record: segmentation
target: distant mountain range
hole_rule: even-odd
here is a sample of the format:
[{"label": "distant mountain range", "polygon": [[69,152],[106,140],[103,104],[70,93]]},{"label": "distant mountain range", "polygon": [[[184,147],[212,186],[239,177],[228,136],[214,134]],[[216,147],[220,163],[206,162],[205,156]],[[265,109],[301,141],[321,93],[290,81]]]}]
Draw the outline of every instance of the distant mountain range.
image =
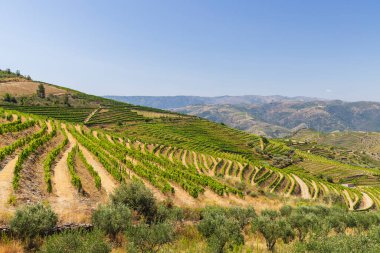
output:
[{"label": "distant mountain range", "polygon": [[346,102],[338,100],[325,100],[316,98],[302,97],[266,96],[260,96],[250,95],[244,96],[202,97],[190,96],[157,97],[137,96],[130,97],[126,96],[105,96],[108,98],[139,105],[168,109],[178,112],[201,117],[217,122],[221,122],[238,129],[253,133],[271,137],[284,137],[292,134],[300,129],[309,128],[325,132],[349,130],[358,131],[380,131],[380,103],[374,102]]},{"label": "distant mountain range", "polygon": [[269,103],[287,101],[291,101],[308,102],[322,99],[313,98],[305,97],[288,97],[276,95],[272,96],[246,95],[244,96],[224,96],[212,97],[190,96],[104,96],[107,98],[113,99],[119,101],[125,102],[137,105],[141,105],[146,106],[163,109],[173,109],[186,106],[193,105],[211,105],[228,104],[232,105],[247,104],[265,104]]}]

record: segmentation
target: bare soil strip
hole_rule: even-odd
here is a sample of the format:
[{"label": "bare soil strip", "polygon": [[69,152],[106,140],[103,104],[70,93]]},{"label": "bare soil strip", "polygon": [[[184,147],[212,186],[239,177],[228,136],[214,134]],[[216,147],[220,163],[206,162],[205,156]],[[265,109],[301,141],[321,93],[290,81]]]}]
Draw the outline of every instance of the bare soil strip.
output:
[{"label": "bare soil strip", "polygon": [[52,131],[52,127],[51,122],[50,120],[46,121],[48,134],[49,133],[53,132]]},{"label": "bare soil strip", "polygon": [[111,137],[110,135],[106,134],[106,136],[109,142],[112,142],[110,143],[114,144],[114,142]]},{"label": "bare soil strip", "polygon": [[202,173],[198,165],[198,162],[197,155],[193,150],[192,152],[193,156],[194,164],[199,174],[203,174]]},{"label": "bare soil strip", "polygon": [[48,197],[47,186],[44,177],[44,173],[43,162],[51,150],[58,146],[62,142],[63,138],[62,134],[57,134],[57,136],[53,137],[49,142],[40,147],[24,161],[22,170],[20,173],[20,188],[16,191],[17,201],[18,204],[23,203],[36,203],[44,201]]},{"label": "bare soil strip", "polygon": [[210,168],[207,162],[206,158],[204,154],[202,154],[203,162],[205,167],[209,172],[210,170]]},{"label": "bare soil strip", "polygon": [[[280,172],[278,172],[279,176],[279,179],[276,181],[281,181],[283,179],[284,175]],[[275,188],[273,187],[270,191],[272,194],[274,192]]]},{"label": "bare soil strip", "polygon": [[84,121],[84,123],[87,123],[94,115],[99,109],[100,111],[100,108],[98,108],[96,109],[90,113]]},{"label": "bare soil strip", "polygon": [[14,158],[9,161],[8,162],[0,171],[0,209],[6,209],[7,202],[9,197],[12,193],[13,192],[12,187],[12,182],[14,169],[18,158],[18,156],[15,156]]},{"label": "bare soil strip", "polygon": [[187,152],[187,150],[183,150],[185,151],[183,152],[181,160],[182,160],[182,164],[186,167],[188,167],[187,164],[186,159],[188,150]]},{"label": "bare soil strip", "polygon": [[343,190],[342,192],[345,196],[347,200],[349,205],[349,209],[352,210],[354,209],[354,203],[351,198],[348,192],[346,191],[348,190]]},{"label": "bare soil strip", "polygon": [[315,181],[312,181],[313,189],[314,187],[314,192],[315,192],[313,197],[311,198],[316,199],[318,196],[318,192],[319,190],[317,185]]},{"label": "bare soil strip", "polygon": [[98,139],[99,139],[98,136],[98,132],[96,131],[92,131],[93,136]]},{"label": "bare soil strip", "polygon": [[292,175],[299,185],[301,189],[301,197],[305,199],[310,199],[311,197],[308,187],[304,181],[302,180],[297,176],[293,174]]},{"label": "bare soil strip", "polygon": [[323,187],[325,194],[329,194],[330,192],[328,188],[325,184],[321,183],[319,184]]},{"label": "bare soil strip", "polygon": [[28,135],[31,135],[41,129],[36,125],[36,126],[31,127],[21,131],[12,133],[13,132],[11,132],[1,135],[0,142],[0,148],[7,146],[11,144],[15,141],[20,138],[23,138]]},{"label": "bare soil strip", "polygon": [[55,196],[51,196],[50,201],[53,208],[60,218],[61,221],[70,222],[83,222],[83,219],[88,216],[91,210],[87,204],[81,201],[81,197],[71,183],[71,179],[68,168],[67,163],[67,158],[69,153],[76,144],[75,140],[70,133],[66,130],[66,126],[62,123],[62,128],[67,133],[69,141],[68,147],[63,154],[61,158],[58,162],[54,168],[54,174],[52,178],[53,188],[53,192]]},{"label": "bare soil strip", "polygon": [[76,155],[74,161],[75,165],[74,165],[77,173],[81,180],[82,185],[84,192],[84,196],[88,198],[88,202],[91,206],[95,206],[99,203],[105,203],[107,200],[107,196],[106,191],[102,188],[98,190],[95,185],[94,177],[92,176],[85,166],[83,162],[79,157],[80,156]]},{"label": "bare soil strip", "polygon": [[95,157],[86,149],[81,145],[79,145],[80,148],[83,154],[87,161],[94,169],[99,175],[101,179],[102,188],[106,191],[107,195],[108,194],[112,193],[115,188],[116,188],[117,184],[108,173],[101,163],[97,161]]},{"label": "bare soil strip", "polygon": [[361,204],[360,205],[358,210],[367,210],[371,208],[374,204],[374,202],[371,197],[367,194],[363,192],[362,193],[363,195]]}]

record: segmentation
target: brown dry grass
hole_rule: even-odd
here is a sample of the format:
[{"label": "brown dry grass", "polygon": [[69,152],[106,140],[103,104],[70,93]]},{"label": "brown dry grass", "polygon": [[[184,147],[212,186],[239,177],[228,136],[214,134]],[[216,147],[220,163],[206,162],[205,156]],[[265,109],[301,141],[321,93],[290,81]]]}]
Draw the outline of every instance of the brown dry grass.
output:
[{"label": "brown dry grass", "polygon": [[163,117],[176,118],[183,118],[184,116],[172,114],[166,113],[161,113],[145,111],[137,110],[131,110],[132,112],[136,112],[137,114],[147,118],[159,118]]},{"label": "brown dry grass", "polygon": [[3,253],[20,253],[24,252],[24,250],[22,246],[19,242],[15,241],[10,241],[12,242],[0,243],[0,252]]},{"label": "brown dry grass", "polygon": [[[27,81],[18,81],[14,82],[0,83],[0,95],[4,95],[5,93],[9,93],[14,96],[23,96],[36,94],[36,91],[38,87],[39,83],[35,82]],[[58,95],[65,94],[68,92],[66,90],[60,89],[56,87],[44,84],[46,96],[50,94],[54,95]]]}]

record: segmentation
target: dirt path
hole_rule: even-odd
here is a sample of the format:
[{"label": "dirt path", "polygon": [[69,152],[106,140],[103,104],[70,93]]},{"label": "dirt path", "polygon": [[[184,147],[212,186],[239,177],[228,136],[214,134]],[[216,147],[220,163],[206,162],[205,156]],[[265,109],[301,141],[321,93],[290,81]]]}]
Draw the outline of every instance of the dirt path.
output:
[{"label": "dirt path", "polygon": [[114,189],[115,189],[117,184],[108,173],[104,167],[93,156],[90,152],[81,145],[79,143],[79,146],[83,154],[87,161],[94,169],[100,175],[102,187],[106,192],[108,194],[112,193]]},{"label": "dirt path", "polygon": [[82,129],[80,125],[75,125],[75,128],[78,133],[83,134],[82,131]]},{"label": "dirt path", "polygon": [[206,157],[203,153],[201,156],[202,156],[204,165],[208,172],[209,170],[210,172],[210,168],[207,162]]},{"label": "dirt path", "polygon": [[212,176],[216,175],[215,174],[216,169],[218,162],[215,158],[211,156],[211,158],[213,162],[211,170],[208,171],[211,173],[208,173]]},{"label": "dirt path", "polygon": [[64,138],[62,134],[58,133],[53,138],[43,145],[37,148],[23,163],[23,168],[20,173],[19,187],[15,194],[17,198],[17,204],[34,203],[42,202],[50,195],[47,191],[47,185],[45,181],[44,166],[44,161],[50,152],[59,145],[61,144]]},{"label": "dirt path", "polygon": [[342,192],[345,196],[348,202],[349,208],[351,210],[355,209],[354,208],[354,203],[351,198],[348,192],[346,191],[348,190],[343,190]]},{"label": "dirt path", "polygon": [[198,165],[198,163],[197,154],[193,151],[192,150],[194,164],[199,174],[202,174],[202,172]]},{"label": "dirt path", "polygon": [[14,122],[18,120],[18,115],[16,114],[12,114],[12,117]]},{"label": "dirt path", "polygon": [[98,139],[99,139],[98,136],[98,132],[96,131],[92,131],[93,136]]},{"label": "dirt path", "polygon": [[170,185],[174,188],[175,192],[173,197],[172,198],[175,205],[183,207],[192,207],[197,206],[198,202],[197,199],[195,199],[191,196],[184,190],[178,185],[177,185],[172,182],[170,182]]},{"label": "dirt path", "polygon": [[304,181],[297,176],[293,174],[292,175],[297,182],[300,186],[301,190],[301,197],[305,199],[310,199],[311,197],[308,187]]},{"label": "dirt path", "polygon": [[61,211],[64,209],[69,210],[76,201],[75,197],[76,193],[75,190],[71,184],[71,180],[68,169],[67,164],[67,158],[69,153],[74,146],[71,142],[68,149],[63,153],[62,158],[58,162],[54,168],[54,174],[52,178],[53,188],[57,197],[56,205],[55,206],[57,211]]},{"label": "dirt path", "polygon": [[110,143],[111,142],[113,145],[114,143],[114,142],[110,135],[106,134],[106,137]]},{"label": "dirt path", "polygon": [[170,153],[168,155],[168,159],[172,162],[174,162],[173,155],[175,151],[175,148],[171,148]]},{"label": "dirt path", "polygon": [[6,208],[7,202],[10,195],[13,192],[12,187],[12,183],[14,168],[16,164],[18,157],[19,156],[15,156],[13,159],[8,162],[0,172],[0,209]]},{"label": "dirt path", "polygon": [[47,120],[49,121],[46,121],[47,129],[48,133],[51,133],[53,129],[51,124],[51,120]]},{"label": "dirt path", "polygon": [[363,192],[362,191],[363,198],[362,196],[362,201],[358,209],[359,210],[367,210],[371,208],[374,204],[374,202],[372,198],[367,194]]},{"label": "dirt path", "polygon": [[288,192],[284,195],[288,197],[291,195],[292,192],[292,188],[293,189],[295,185],[295,181],[293,177],[292,176],[288,176],[288,178],[291,182]]},{"label": "dirt path", "polygon": [[314,196],[311,198],[316,199],[318,196],[319,190],[317,185],[314,180],[313,182],[312,180],[312,184],[314,189]]},{"label": "dirt path", "polygon": [[239,171],[237,175],[238,178],[242,178],[241,177],[243,171],[243,168],[246,166],[244,165],[239,162],[237,162],[239,169]]},{"label": "dirt path", "polygon": [[323,188],[325,194],[329,194],[330,192],[328,188],[325,184],[321,183],[320,184]]},{"label": "dirt path", "polygon": [[225,170],[224,174],[227,176],[231,175],[230,174],[230,170],[231,170],[233,166],[233,162],[231,160],[227,160],[228,164]]},{"label": "dirt path", "polygon": [[[284,175],[280,172],[278,172],[279,176],[279,179],[275,181],[278,181],[273,185],[274,187],[277,183],[277,182],[282,181],[282,180],[284,177]],[[274,192],[275,188],[273,187],[270,191],[272,194]]]},{"label": "dirt path", "polygon": [[181,158],[182,162],[182,163],[185,167],[189,167],[187,165],[186,159],[187,153],[189,151],[185,150],[184,151]]},{"label": "dirt path", "polygon": [[76,190],[72,185],[68,167],[67,164],[67,158],[69,153],[76,144],[76,140],[72,136],[66,129],[66,125],[62,124],[62,129],[67,133],[69,141],[68,148],[64,152],[61,158],[53,169],[54,174],[52,178],[53,188],[53,192],[55,196],[52,196],[50,202],[53,208],[60,218],[62,220],[67,222],[78,221],[82,220],[85,215],[86,211],[88,208],[84,203],[80,201],[80,197]]},{"label": "dirt path", "polygon": [[85,118],[84,123],[87,123],[94,115],[99,109],[100,111],[100,108],[98,108],[96,109],[90,113],[86,119]]}]

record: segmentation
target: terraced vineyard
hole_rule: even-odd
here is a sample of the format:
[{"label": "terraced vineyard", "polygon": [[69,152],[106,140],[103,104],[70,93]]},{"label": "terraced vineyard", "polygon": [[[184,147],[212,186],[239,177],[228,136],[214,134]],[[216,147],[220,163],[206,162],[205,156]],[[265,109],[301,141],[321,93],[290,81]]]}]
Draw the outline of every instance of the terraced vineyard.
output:
[{"label": "terraced vineyard", "polygon": [[[352,166],[300,151],[296,151],[278,142],[265,139],[202,120],[193,118],[184,126],[184,119],[175,121],[147,122],[138,126],[135,122],[126,126],[126,131],[114,131],[113,126],[105,129],[74,123],[80,122],[84,114],[72,114],[73,119],[65,122],[41,116],[6,110],[0,112],[2,121],[0,125],[1,135],[10,144],[0,147],[0,158],[2,170],[0,172],[1,210],[11,212],[17,205],[44,200],[49,202],[63,220],[75,220],[73,213],[87,215],[97,204],[107,200],[107,194],[124,181],[141,180],[152,190],[158,199],[172,199],[175,204],[182,206],[203,206],[207,204],[234,205],[255,205],[258,192],[269,194],[293,201],[307,201],[319,203],[341,202],[351,210],[366,210],[372,208],[380,208],[377,170]],[[269,161],[275,157],[293,159],[292,164],[281,168],[272,166]],[[88,122],[103,118],[95,115],[107,115],[99,109]],[[131,121],[138,120],[135,114],[125,113],[124,118],[132,117]],[[356,187],[348,187],[341,184],[354,182]],[[178,128],[170,130],[170,124],[177,124]],[[16,135],[25,131],[26,135]]]},{"label": "terraced vineyard", "polygon": [[67,96],[65,104],[59,104],[61,94],[51,96],[47,99],[30,98],[32,105],[21,105],[17,103],[5,103],[0,106],[0,131],[0,191],[0,209],[4,212],[11,212],[24,203],[49,202],[62,220],[75,222],[82,217],[87,217],[98,204],[107,201],[107,196],[119,185],[130,180],[141,180],[159,200],[170,199],[178,206],[239,205],[263,208],[275,205],[296,204],[300,201],[329,204],[339,203],[351,210],[365,210],[380,207],[380,197],[379,170],[373,166],[361,166],[363,160],[357,155],[353,156],[358,162],[351,164],[345,159],[349,154],[321,146],[297,145],[288,141],[269,139],[253,135],[199,118],[145,107],[135,106],[93,96],[59,87]]}]

